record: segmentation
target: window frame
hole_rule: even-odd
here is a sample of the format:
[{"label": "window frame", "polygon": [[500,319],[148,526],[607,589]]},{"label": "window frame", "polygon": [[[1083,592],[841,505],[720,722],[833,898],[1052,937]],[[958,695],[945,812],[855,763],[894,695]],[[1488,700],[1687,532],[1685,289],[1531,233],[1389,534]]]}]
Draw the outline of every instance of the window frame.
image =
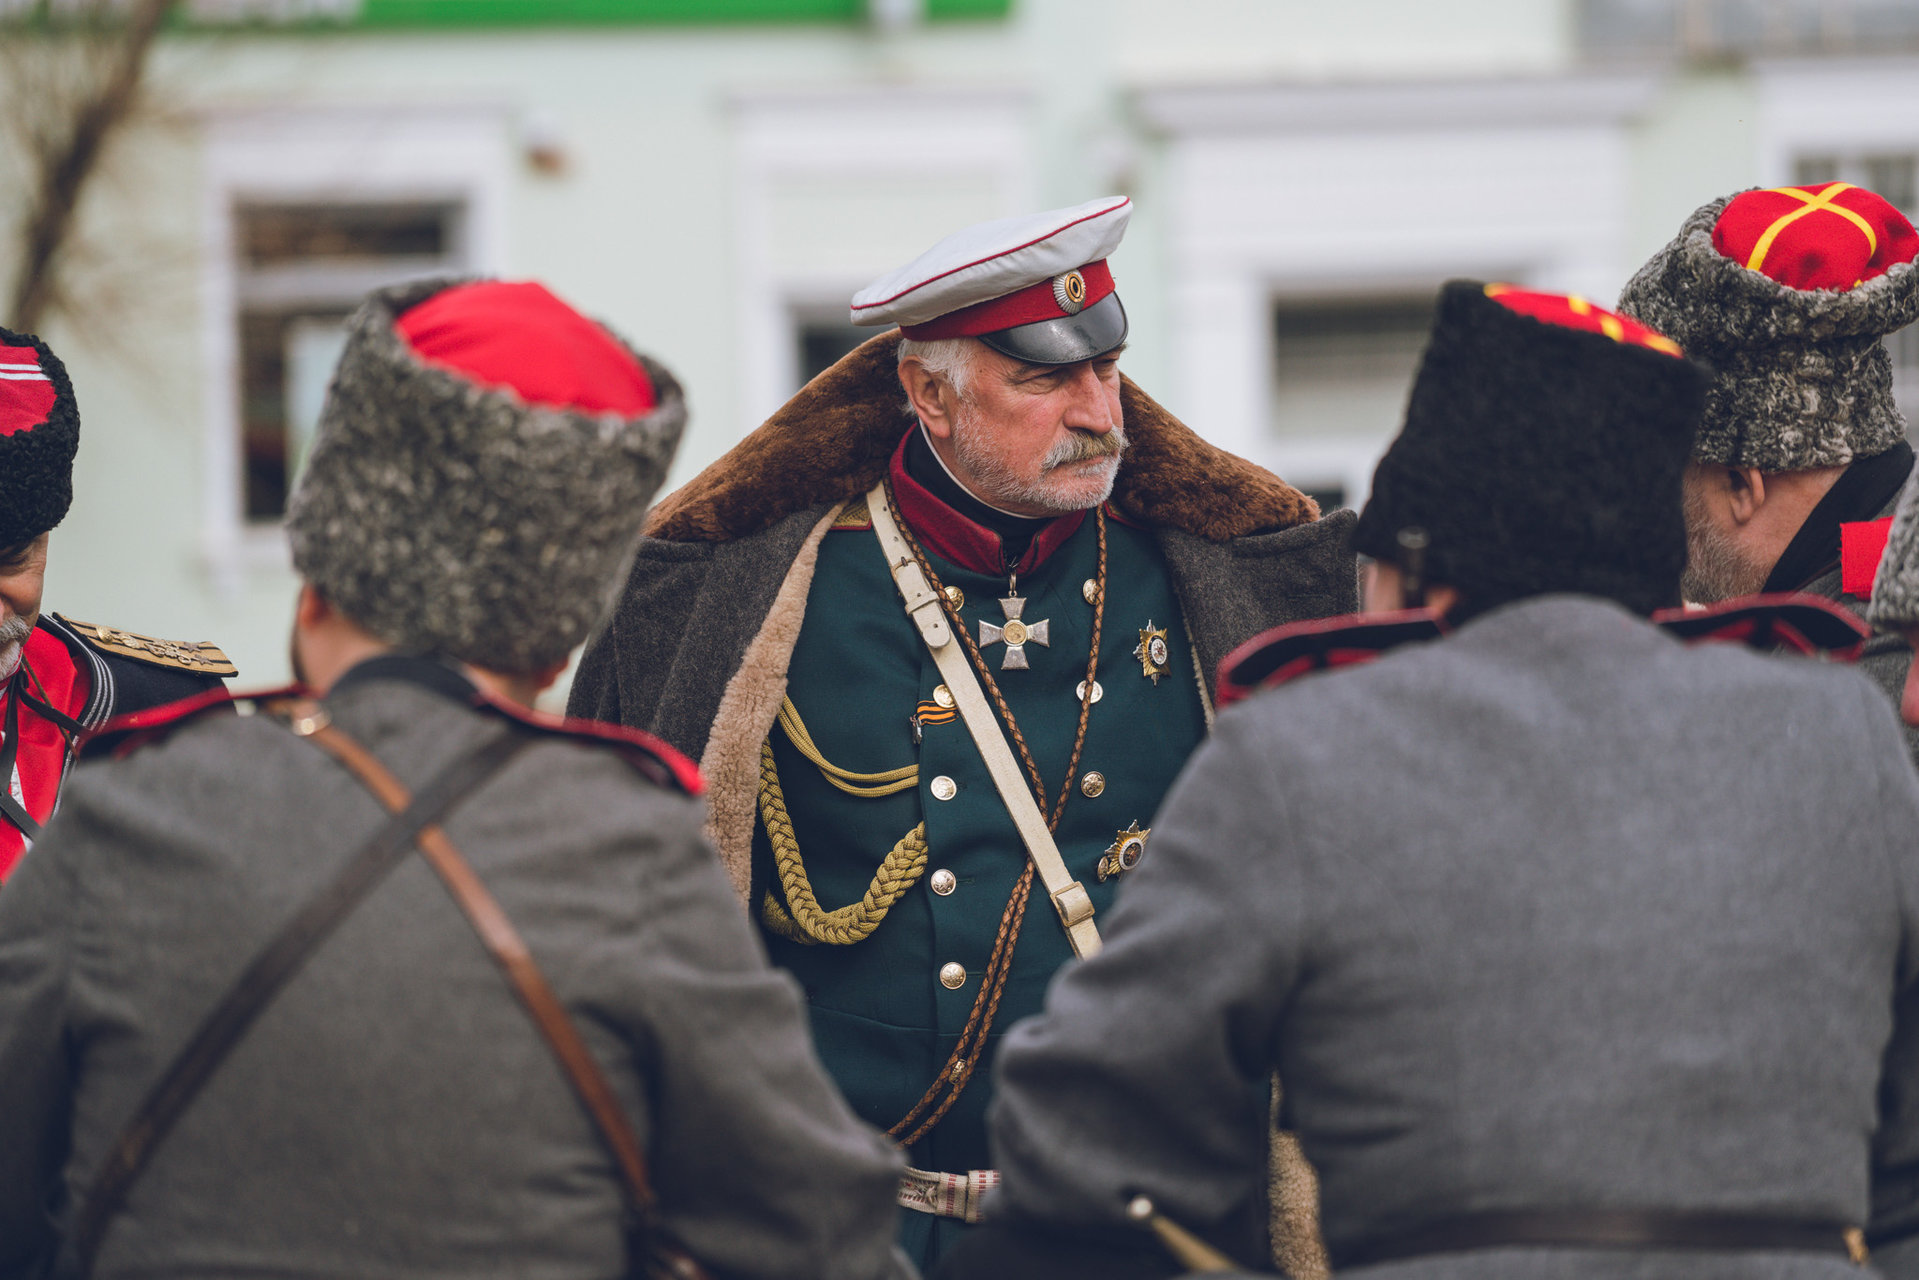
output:
[{"label": "window frame", "polygon": [[[244,206],[415,203],[460,205],[461,272],[496,274],[507,260],[506,216],[511,173],[510,118],[504,106],[484,105],[415,108],[327,107],[210,111],[203,120],[201,296],[203,368],[205,377],[201,554],[219,592],[230,597],[242,591],[249,576],[291,568],[282,522],[249,520],[246,516],[239,319],[250,287],[241,260],[238,211]],[[266,289],[294,289],[306,267],[275,267],[258,273]],[[366,287],[407,276],[411,258],[367,267]],[[333,278],[329,298],[354,268],[318,268]],[[436,270],[452,264],[450,255],[425,264]]]}]

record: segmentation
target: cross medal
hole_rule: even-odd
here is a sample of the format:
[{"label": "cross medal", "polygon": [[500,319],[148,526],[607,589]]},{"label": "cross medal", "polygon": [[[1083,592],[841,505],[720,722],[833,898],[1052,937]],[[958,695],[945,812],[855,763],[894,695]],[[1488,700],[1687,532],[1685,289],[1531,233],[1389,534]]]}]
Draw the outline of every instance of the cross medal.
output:
[{"label": "cross medal", "polygon": [[1026,623],[1021,617],[1026,600],[1016,595],[1016,577],[1009,582],[1009,597],[999,601],[1006,619],[1003,627],[984,620],[979,621],[979,642],[983,646],[1003,641],[1006,646],[1000,670],[1029,669],[1029,663],[1023,647],[1029,642],[1050,648],[1049,619]]}]

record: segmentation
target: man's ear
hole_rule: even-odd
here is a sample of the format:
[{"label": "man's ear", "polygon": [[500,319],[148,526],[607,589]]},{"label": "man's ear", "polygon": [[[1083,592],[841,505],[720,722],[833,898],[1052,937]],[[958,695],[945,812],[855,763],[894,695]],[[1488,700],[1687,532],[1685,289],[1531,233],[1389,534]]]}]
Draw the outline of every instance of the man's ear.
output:
[{"label": "man's ear", "polygon": [[326,621],[334,613],[331,605],[310,582],[303,582],[296,602],[296,623],[303,628],[310,629]]},{"label": "man's ear", "polygon": [[943,440],[951,437],[953,426],[951,412],[953,398],[950,384],[930,370],[916,357],[908,356],[898,367],[899,380],[916,414],[931,436]]},{"label": "man's ear", "polygon": [[1724,472],[1727,486],[1726,491],[1729,513],[1735,524],[1742,526],[1754,519],[1767,500],[1767,487],[1764,473],[1754,468],[1741,468],[1727,467]]}]

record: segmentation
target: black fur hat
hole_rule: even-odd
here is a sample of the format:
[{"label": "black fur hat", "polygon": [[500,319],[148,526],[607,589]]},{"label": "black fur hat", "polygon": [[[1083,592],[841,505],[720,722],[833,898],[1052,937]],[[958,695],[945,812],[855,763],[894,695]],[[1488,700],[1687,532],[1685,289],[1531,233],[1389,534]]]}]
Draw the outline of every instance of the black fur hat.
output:
[{"label": "black fur hat", "polygon": [[0,548],[14,547],[52,529],[63,519],[71,504],[73,467],[80,426],[76,400],[63,364],[39,338],[0,328]]},{"label": "black fur hat", "polygon": [[1353,540],[1361,553],[1408,568],[1398,539],[1402,530],[1424,531],[1424,578],[1460,589],[1466,615],[1532,595],[1567,591],[1606,597],[1644,615],[1679,602],[1679,579],[1687,554],[1680,486],[1710,375],[1661,335],[1578,299],[1455,280],[1441,292],[1432,333],[1410,396],[1404,426],[1379,465]]}]

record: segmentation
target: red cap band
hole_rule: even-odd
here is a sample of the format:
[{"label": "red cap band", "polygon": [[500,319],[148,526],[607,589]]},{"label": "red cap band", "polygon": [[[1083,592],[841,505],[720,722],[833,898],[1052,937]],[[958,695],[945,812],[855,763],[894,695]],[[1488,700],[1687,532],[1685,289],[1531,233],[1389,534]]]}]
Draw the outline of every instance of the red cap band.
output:
[{"label": "red cap band", "polygon": [[[954,311],[922,324],[902,326],[902,336],[915,342],[984,334],[1076,314],[1109,296],[1115,288],[1107,262],[1103,259],[1004,295]],[[1078,303],[1069,312],[1061,301],[1061,294]]]},{"label": "red cap band", "polygon": [[41,367],[39,353],[31,347],[0,346],[0,436],[9,436],[23,430],[30,430],[46,421],[56,402],[57,392],[51,380]]},{"label": "red cap band", "polygon": [[1841,523],[1841,537],[1842,593],[1863,599],[1870,597],[1878,568],[1883,557],[1894,518],[1886,517],[1875,521]]},{"label": "red cap band", "polygon": [[1645,347],[1676,357],[1684,356],[1680,347],[1670,339],[1639,322],[1604,309],[1577,295],[1562,295],[1525,290],[1503,284],[1488,284],[1485,289],[1486,296],[1515,312],[1545,322],[1577,330],[1602,334],[1616,342]]},{"label": "red cap band", "polygon": [[537,282],[484,282],[447,289],[403,313],[395,325],[400,335],[424,361],[453,371],[484,386],[510,388],[529,404],[588,413],[617,413],[631,418],[649,412],[658,402],[650,379],[635,357],[605,329],[578,313]]},{"label": "red cap band", "polygon": [[1713,229],[1713,245],[1719,253],[1792,289],[1846,291],[1919,254],[1919,234],[1896,208],[1873,192],[1840,181],[1808,187],[1791,187],[1743,193],[1729,202]]}]

